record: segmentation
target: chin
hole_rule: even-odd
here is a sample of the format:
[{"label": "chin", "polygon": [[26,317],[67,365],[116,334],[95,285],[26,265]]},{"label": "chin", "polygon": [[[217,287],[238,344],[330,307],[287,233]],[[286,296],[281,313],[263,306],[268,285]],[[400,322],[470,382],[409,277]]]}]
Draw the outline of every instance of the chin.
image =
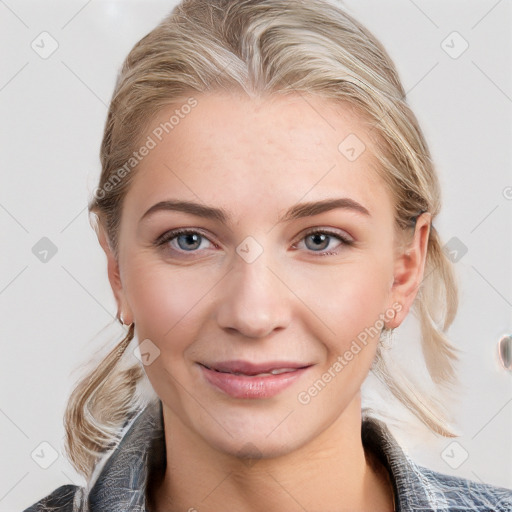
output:
[{"label": "chin", "polygon": [[237,421],[233,422],[225,421],[219,421],[226,429],[215,423],[210,423],[199,430],[200,426],[196,423],[197,433],[213,448],[228,455],[243,459],[263,459],[279,457],[294,451],[304,445],[318,433],[313,427],[309,428],[305,422],[295,419],[288,425],[288,421],[293,415],[288,411],[283,414],[275,415],[268,415],[258,417],[257,413],[248,411],[246,415],[238,413]]},{"label": "chin", "polygon": [[300,442],[298,439],[277,439],[271,440],[260,434],[255,436],[246,435],[242,438],[236,439],[229,438],[217,439],[213,438],[208,440],[209,444],[224,454],[244,460],[250,460],[254,461],[262,459],[271,459],[287,455],[293,452],[307,441]]}]

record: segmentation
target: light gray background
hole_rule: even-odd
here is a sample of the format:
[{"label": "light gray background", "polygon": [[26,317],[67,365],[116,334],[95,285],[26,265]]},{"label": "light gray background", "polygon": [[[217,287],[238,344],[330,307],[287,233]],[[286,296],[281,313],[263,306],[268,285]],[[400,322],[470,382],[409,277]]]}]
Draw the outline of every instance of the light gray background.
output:
[{"label": "light gray background", "polygon": [[[113,320],[116,309],[106,276],[105,258],[88,223],[86,203],[99,175],[99,147],[108,105],[118,67],[135,42],[152,29],[175,4],[171,1],[44,1],[0,0],[0,173],[0,225],[2,236],[0,275],[1,349],[0,424],[0,511],[20,511],[64,483],[84,484],[62,455],[64,430],[62,420],[65,403],[81,368],[99,350],[104,354],[123,334]],[[460,313],[448,334],[462,352],[458,398],[451,406],[461,437],[450,447],[451,440],[433,437],[399,409],[386,402],[387,410],[398,419],[392,430],[415,460],[436,470],[512,488],[512,375],[498,366],[495,347],[501,335],[512,332],[512,280],[511,69],[511,0],[390,1],[350,0],[344,5],[381,39],[398,66],[409,100],[418,116],[431,147],[443,185],[444,209],[435,224],[445,242],[456,236],[468,249],[456,266],[461,285]],[[57,246],[57,253],[44,264],[31,251],[42,237],[47,237]],[[32,41],[40,45],[45,30],[58,42],[58,49],[45,60],[31,48]],[[58,459],[44,470],[31,457],[32,452],[50,454],[41,442],[47,442],[57,451]],[[414,339],[415,325],[411,318],[400,332],[397,342],[403,345]],[[466,40],[470,47],[454,59]],[[400,417],[410,423],[400,426]]]}]

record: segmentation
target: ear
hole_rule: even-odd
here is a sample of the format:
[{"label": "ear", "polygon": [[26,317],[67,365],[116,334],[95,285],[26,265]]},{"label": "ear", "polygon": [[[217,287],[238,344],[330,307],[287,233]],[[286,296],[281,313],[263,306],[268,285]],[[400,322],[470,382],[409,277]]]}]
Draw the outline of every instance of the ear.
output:
[{"label": "ear", "polygon": [[425,212],[417,217],[412,242],[406,245],[402,245],[395,258],[394,273],[394,280],[391,290],[391,295],[395,305],[397,303],[401,304],[401,309],[392,308],[396,310],[394,318],[386,323],[386,327],[390,329],[398,327],[406,317],[412,305],[417,293],[424,275],[424,270],[427,252],[431,221],[431,213]]},{"label": "ear", "polygon": [[106,231],[101,222],[97,221],[95,228],[98,240],[106,255],[107,259],[108,278],[117,303],[118,315],[122,316],[125,324],[130,325],[133,321],[133,315],[126,299],[122,284],[120,270],[118,261],[110,245]]}]

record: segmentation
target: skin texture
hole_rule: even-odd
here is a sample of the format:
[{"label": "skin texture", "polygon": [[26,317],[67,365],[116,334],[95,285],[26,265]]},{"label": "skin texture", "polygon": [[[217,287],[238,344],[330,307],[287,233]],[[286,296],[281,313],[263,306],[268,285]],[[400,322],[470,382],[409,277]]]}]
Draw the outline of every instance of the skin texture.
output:
[{"label": "skin texture", "polygon": [[[369,337],[365,346],[305,405],[297,397],[324,375],[364,329],[374,326],[386,311],[385,325],[391,329],[401,324],[412,304],[423,275],[430,221],[428,212],[419,217],[403,248],[395,230],[392,198],[375,172],[376,161],[367,125],[350,109],[317,97],[297,95],[252,99],[233,93],[197,95],[198,104],[139,164],[124,202],[119,237],[119,260],[114,259],[102,229],[98,237],[107,255],[109,279],[126,324],[135,323],[138,340],[149,339],[161,352],[145,370],[163,404],[168,467],[164,479],[151,488],[152,510],[176,511],[194,509],[211,512],[229,509],[241,511],[358,510],[393,510],[393,497],[386,471],[371,462],[362,445],[360,389],[374,358],[379,336]],[[311,365],[291,386],[270,398],[232,398],[207,382],[198,362],[215,362],[235,359],[254,362],[295,361]],[[369,216],[344,207],[302,218],[278,223],[279,216],[298,203],[334,198],[348,197],[367,208]],[[139,221],[152,204],[171,199],[189,200],[226,210],[230,217],[228,224],[182,212],[159,211]],[[337,147],[351,133],[365,143],[366,150],[352,162]],[[193,228],[201,235],[196,242],[182,235],[157,248],[153,242],[164,233],[176,228]],[[309,228],[328,229],[354,241],[348,246],[332,235],[325,241],[306,236]],[[175,105],[160,112],[145,135],[172,115]],[[242,247],[263,251],[250,263],[236,251]],[[249,236],[257,242],[244,246]]]}]

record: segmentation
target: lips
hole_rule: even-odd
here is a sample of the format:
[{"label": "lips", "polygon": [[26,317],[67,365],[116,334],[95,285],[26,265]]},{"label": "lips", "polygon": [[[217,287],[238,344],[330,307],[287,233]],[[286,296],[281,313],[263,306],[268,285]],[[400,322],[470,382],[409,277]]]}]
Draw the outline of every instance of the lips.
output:
[{"label": "lips", "polygon": [[299,380],[302,376],[313,365],[287,361],[279,361],[256,364],[243,361],[229,361],[216,363],[200,363],[199,366],[206,381],[218,391],[233,398],[252,399],[260,399],[273,397]]},{"label": "lips", "polygon": [[303,364],[295,362],[286,361],[282,362],[271,362],[256,364],[245,361],[225,361],[227,362],[222,362],[210,364],[200,363],[208,369],[223,373],[227,373],[236,375],[253,376],[276,375],[292,372],[310,366],[309,364]]}]

